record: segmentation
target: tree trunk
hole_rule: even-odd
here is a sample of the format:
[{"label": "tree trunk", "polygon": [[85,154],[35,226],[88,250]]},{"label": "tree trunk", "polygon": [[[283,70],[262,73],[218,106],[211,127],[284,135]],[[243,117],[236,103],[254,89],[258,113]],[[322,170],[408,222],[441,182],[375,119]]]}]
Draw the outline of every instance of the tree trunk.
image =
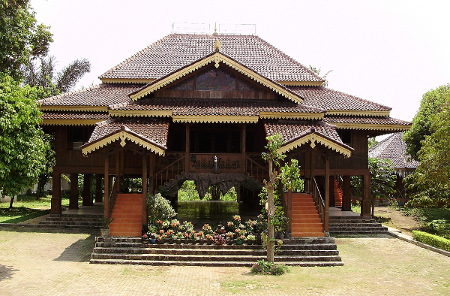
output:
[{"label": "tree trunk", "polygon": [[13,195],[10,199],[10,204],[9,208],[12,209],[13,207],[14,197]]},{"label": "tree trunk", "polygon": [[270,159],[268,163],[269,167],[269,182],[266,183],[266,186],[268,194],[268,210],[267,208],[268,215],[268,226],[267,249],[267,261],[274,263],[275,247],[275,239],[274,226],[272,222],[274,215],[275,211],[274,200],[274,191],[275,175],[273,171],[273,163]]}]

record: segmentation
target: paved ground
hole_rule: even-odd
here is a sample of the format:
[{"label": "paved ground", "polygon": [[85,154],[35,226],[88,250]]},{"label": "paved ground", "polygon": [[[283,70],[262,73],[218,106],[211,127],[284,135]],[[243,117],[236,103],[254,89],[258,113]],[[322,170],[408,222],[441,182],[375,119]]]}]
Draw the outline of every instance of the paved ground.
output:
[{"label": "paved ground", "polygon": [[280,277],[258,276],[251,275],[248,268],[173,267],[130,266],[122,265],[92,265],[88,263],[89,255],[92,249],[95,233],[58,233],[32,232],[28,229],[11,231],[6,228],[0,228],[0,295],[192,295],[392,295],[450,295],[450,257],[435,253],[394,238],[345,238],[336,239],[345,267],[301,268],[292,268],[290,273]]}]

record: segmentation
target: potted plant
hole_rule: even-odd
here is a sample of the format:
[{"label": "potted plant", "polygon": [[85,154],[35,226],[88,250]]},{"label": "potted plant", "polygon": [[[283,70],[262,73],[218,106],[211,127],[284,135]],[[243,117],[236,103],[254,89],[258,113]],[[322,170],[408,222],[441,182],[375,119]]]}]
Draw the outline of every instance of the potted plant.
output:
[{"label": "potted plant", "polygon": [[113,218],[103,218],[105,217],[101,218],[102,225],[101,232],[101,236],[104,237],[110,237],[110,231],[109,227],[112,222],[115,219]]}]

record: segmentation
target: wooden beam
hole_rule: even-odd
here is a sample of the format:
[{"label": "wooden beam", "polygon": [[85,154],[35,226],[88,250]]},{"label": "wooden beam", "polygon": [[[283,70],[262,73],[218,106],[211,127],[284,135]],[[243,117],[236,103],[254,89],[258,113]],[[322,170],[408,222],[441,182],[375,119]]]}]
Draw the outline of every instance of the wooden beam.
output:
[{"label": "wooden beam", "polygon": [[184,167],[185,173],[187,173],[189,172],[189,165],[190,161],[189,157],[190,153],[190,124],[186,124],[185,141],[185,146],[186,144],[185,151],[185,169]]},{"label": "wooden beam", "polygon": [[371,218],[371,208],[370,203],[371,205],[370,198],[371,193],[370,184],[370,174],[368,174],[363,176],[363,194],[361,206],[361,216],[364,218]]},{"label": "wooden beam", "polygon": [[54,170],[52,178],[53,185],[52,183],[52,190],[51,209],[51,214],[61,214],[62,212],[61,199],[61,173],[55,172]]},{"label": "wooden beam", "polygon": [[109,201],[109,188],[110,184],[109,171],[109,155],[105,155],[104,170],[104,217],[105,219],[109,219],[109,206],[110,208]]},{"label": "wooden beam", "polygon": [[143,206],[142,213],[142,224],[145,225],[149,224],[148,223],[147,210],[146,204],[147,205],[146,201],[147,199],[147,182],[148,178],[147,167],[147,159],[148,155],[143,153],[142,158],[142,202]]},{"label": "wooden beam", "polygon": [[77,173],[73,173],[71,174],[70,175],[70,188],[69,205],[69,209],[78,209],[78,191],[77,193],[78,185],[78,175]]},{"label": "wooden beam", "polygon": [[329,165],[329,157],[327,153],[325,161],[325,209],[324,226],[324,230],[327,234],[329,231],[329,214],[330,194],[330,184]]}]

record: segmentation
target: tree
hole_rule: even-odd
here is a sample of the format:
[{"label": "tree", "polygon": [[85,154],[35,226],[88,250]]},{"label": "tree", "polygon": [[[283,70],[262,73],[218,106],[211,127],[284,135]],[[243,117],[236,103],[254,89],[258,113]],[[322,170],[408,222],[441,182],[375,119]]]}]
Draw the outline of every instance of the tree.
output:
[{"label": "tree", "polygon": [[275,248],[274,225],[275,205],[274,200],[274,193],[275,187],[278,181],[278,173],[273,167],[280,167],[280,163],[285,157],[285,155],[278,152],[278,149],[282,146],[283,142],[281,135],[275,133],[275,135],[267,137],[267,144],[264,148],[268,151],[262,153],[262,158],[268,163],[269,171],[269,181],[264,180],[265,187],[267,191],[268,197],[267,202],[268,224],[267,252],[267,260],[273,263],[274,261]]},{"label": "tree", "polygon": [[[38,62],[35,60],[22,67],[22,71],[24,79],[24,83],[32,86],[41,87],[45,90],[38,99],[42,99],[69,91],[81,78],[84,74],[90,71],[90,62],[86,59],[76,60],[55,74],[55,60],[53,56],[39,58]],[[51,149],[47,150],[46,157],[47,160],[45,168],[39,177],[36,198],[38,199],[43,196],[43,190],[45,185],[51,176],[55,162],[54,141],[54,135],[45,134],[46,140],[49,144],[50,142]]]},{"label": "tree", "polygon": [[86,59],[76,60],[71,63],[55,74],[55,58],[51,56],[45,56],[40,58],[39,59],[39,63],[33,61],[28,64],[23,66],[22,69],[24,79],[24,83],[33,86],[41,86],[48,89],[51,89],[54,95],[61,93],[67,92],[76,85],[76,84],[86,73],[90,72],[90,62]]},{"label": "tree", "polygon": [[432,115],[439,113],[444,103],[450,92],[450,84],[441,86],[424,94],[421,103],[420,108],[413,120],[413,123],[410,130],[406,132],[403,138],[407,146],[407,152],[414,160],[419,160],[419,152],[422,147],[423,142],[427,136],[431,135],[430,126],[431,128],[431,119]]},{"label": "tree", "polygon": [[418,153],[420,163],[414,174],[411,178],[415,183],[416,192],[413,196],[413,200],[410,204],[433,206],[441,206],[445,205],[450,206],[450,196],[449,192],[450,188],[450,116],[450,91],[441,95],[445,100],[441,107],[439,112],[430,117],[430,135],[425,136],[425,138],[422,142],[422,146]]},{"label": "tree", "polygon": [[39,126],[41,114],[37,107],[35,100],[41,96],[44,91],[43,87],[39,89],[28,86],[22,87],[8,75],[0,74],[0,81],[0,184],[3,194],[7,195],[11,197],[10,208],[12,208],[13,202],[13,197],[34,184],[46,164],[45,154],[48,148],[48,144],[44,140],[44,134],[42,130]]},{"label": "tree", "polygon": [[[368,158],[368,165],[370,172],[371,176],[370,187],[371,192],[370,196],[372,211],[372,217],[374,214],[374,207],[376,199],[388,199],[392,198],[393,194],[395,193],[395,189],[397,177],[395,173],[393,164],[390,159],[386,159]],[[361,178],[356,177],[352,179],[352,186],[356,188],[362,188]]]},{"label": "tree", "polygon": [[327,78],[328,74],[332,72],[334,70],[330,70],[327,72],[322,76],[321,75],[321,68],[317,68],[311,65],[309,65],[309,69],[312,71],[317,75],[324,80],[323,84],[321,84],[325,87],[329,86],[328,85],[328,81]]},{"label": "tree", "polygon": [[35,14],[30,5],[28,0],[0,0],[0,72],[6,73],[17,80],[22,77],[21,66],[28,64],[32,58],[47,55],[49,46],[53,39],[48,27],[42,24],[38,24],[35,18]]}]

